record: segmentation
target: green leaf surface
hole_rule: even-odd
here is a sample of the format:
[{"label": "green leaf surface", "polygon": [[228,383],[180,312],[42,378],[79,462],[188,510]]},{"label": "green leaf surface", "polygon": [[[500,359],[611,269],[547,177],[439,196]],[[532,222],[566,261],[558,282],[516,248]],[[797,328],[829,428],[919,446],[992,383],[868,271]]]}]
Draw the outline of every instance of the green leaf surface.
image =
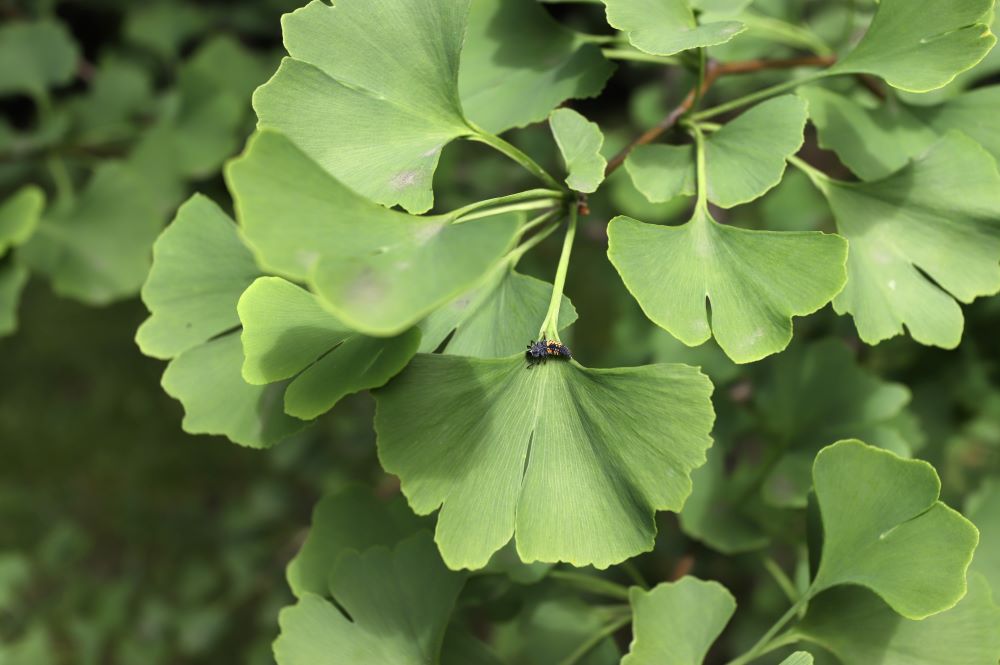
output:
[{"label": "green leaf surface", "polygon": [[[485,284],[467,292],[433,313],[420,324],[422,336],[419,352],[432,353],[453,332],[443,352],[453,355],[486,358],[506,357],[524,350],[526,343],[537,336],[539,327],[546,314],[553,287],[550,283],[521,274],[502,265],[498,278],[492,278]],[[563,331],[577,319],[577,313],[569,299],[564,296],[560,309],[558,329]]]},{"label": "green leaf surface", "polygon": [[164,222],[151,202],[142,177],[120,163],[106,162],[100,166],[77,199],[70,205],[54,204],[39,224],[35,233],[20,251],[20,255],[33,270],[48,276],[56,293],[94,305],[101,305],[133,295],[140,289],[150,267],[150,249]]},{"label": "green leaf surface", "polygon": [[45,206],[45,194],[39,187],[32,185],[27,185],[18,190],[0,204],[0,257],[4,256],[9,249],[24,244],[30,237],[37,226]]},{"label": "green leaf surface", "polygon": [[688,0],[605,0],[608,23],[613,27],[626,33],[631,44],[642,51],[656,55],[671,55],[690,49],[715,45],[727,42],[745,29],[745,25],[737,21],[727,20],[698,25]]},{"label": "green leaf surface", "polygon": [[465,575],[449,571],[442,563],[428,533],[424,532],[402,542],[392,550],[381,547],[343,554],[335,565],[330,587],[333,596],[350,618],[346,617],[336,606],[316,595],[307,593],[294,606],[284,609],[279,616],[281,635],[273,646],[277,665],[424,665],[437,663],[446,628],[457,597],[465,581]]},{"label": "green leaf surface", "polygon": [[[812,313],[827,303],[843,287],[847,245],[840,237],[816,232],[774,232],[746,230],[716,223],[704,207],[698,206],[691,221],[679,227],[653,226],[624,216],[615,217],[608,226],[609,258],[648,318],[689,346],[699,346],[713,335],[726,354],[737,363],[751,362],[784,349],[792,338],[792,317]],[[712,308],[710,326],[706,299]]]},{"label": "green leaf surface", "polygon": [[800,651],[792,654],[780,663],[780,665],[813,665],[814,660],[812,655],[804,651]]},{"label": "green leaf surface", "polygon": [[1000,289],[1000,176],[993,158],[970,138],[951,131],[909,166],[882,180],[865,183],[846,183],[812,174],[815,183],[827,197],[837,221],[838,230],[850,243],[847,287],[833,300],[836,311],[853,315],[860,338],[871,345],[903,332],[903,325],[918,343],[954,349],[961,337],[963,322],[961,310],[952,297],[967,303],[979,296],[994,294]]},{"label": "green leaf surface", "polygon": [[293,140],[300,148],[337,179],[368,198],[388,206],[399,204],[415,214],[432,208],[432,178],[442,147],[453,139],[474,133],[464,118],[458,92],[459,61],[470,0],[445,0],[429,5],[421,0],[340,0],[333,6],[315,0],[283,18],[284,45],[290,54],[273,78],[253,96],[261,128],[275,128]]},{"label": "green leaf surface", "polygon": [[592,97],[599,94],[615,67],[602,56],[599,46],[585,43],[578,34],[562,26],[535,0],[475,0],[470,9],[466,39],[462,52],[459,76],[459,90],[465,114],[475,125],[495,134],[543,120],[565,100]]},{"label": "green leaf surface", "polygon": [[315,164],[286,139],[270,131],[256,134],[242,157],[230,163],[227,174],[244,234],[261,264],[273,272],[300,281],[308,280],[329,311],[353,330],[378,337],[401,334],[431,312],[471,288],[501,261],[513,242],[521,217],[514,212],[453,225],[454,215],[415,217],[383,208],[357,195]]},{"label": "green leaf surface", "polygon": [[968,594],[952,609],[919,621],[909,620],[900,616],[876,595],[860,587],[842,587],[825,592],[811,602],[806,617],[792,632],[802,640],[815,643],[834,654],[843,665],[958,665],[995,665],[1000,659],[1000,609],[991,600],[989,587],[980,575],[970,575]]},{"label": "green leaf surface", "polygon": [[201,195],[195,195],[180,208],[174,221],[159,237],[153,247],[153,264],[142,290],[142,298],[151,315],[139,328],[135,339],[144,354],[161,359],[171,358],[220,334],[240,326],[235,306],[240,296],[260,273],[249,250],[239,237],[236,225],[215,203]]},{"label": "green leaf surface", "polygon": [[189,433],[223,435],[238,444],[254,448],[269,447],[305,426],[304,421],[285,415],[281,397],[285,384],[258,386],[247,384],[242,377],[243,351],[239,333],[231,333],[186,350],[171,361],[163,375],[162,386],[167,393],[182,403],[186,412],[181,426]]},{"label": "green leaf surface", "polygon": [[824,539],[820,564],[811,588],[813,593],[844,584],[865,586],[879,595],[895,612],[909,619],[921,619],[953,607],[966,593],[966,572],[978,540],[977,530],[968,520],[938,500],[940,483],[934,468],[927,462],[903,459],[890,452],[874,448],[857,441],[843,441],[826,448],[817,455],[813,471],[814,485],[822,521]]},{"label": "green leaf surface", "polygon": [[79,51],[70,33],[62,23],[50,20],[34,21],[10,21],[0,29],[0,62],[6,63],[0,70],[0,96],[22,93],[37,97],[45,96],[49,88],[64,85],[71,82],[76,71],[79,55]]},{"label": "green leaf surface", "polygon": [[566,183],[572,190],[587,193],[594,192],[604,179],[607,162],[600,152],[605,139],[597,124],[589,121],[573,109],[563,108],[555,111],[549,116],[549,123],[568,173]]},{"label": "green leaf surface", "polygon": [[1000,594],[1000,480],[994,477],[986,481],[982,487],[970,496],[966,504],[965,514],[976,525],[980,532],[980,541],[970,571],[982,574],[988,581],[995,594]]},{"label": "green leaf surface", "polygon": [[0,266],[0,336],[4,336],[12,333],[17,329],[18,321],[17,313],[22,291],[27,283],[29,275],[28,270],[21,264],[8,261]]},{"label": "green leaf surface", "polygon": [[427,514],[442,506],[435,536],[446,563],[453,568],[479,568],[516,533],[517,550],[523,561],[563,561],[602,568],[651,548],[655,531],[653,515],[656,510],[679,510],[690,491],[690,471],[703,463],[714,416],[710,403],[711,383],[694,368],[678,365],[661,365],[622,369],[586,369],[574,361],[555,361],[527,370],[522,356],[488,360],[442,355],[417,355],[405,371],[376,394],[379,456],[384,468],[400,477],[403,491],[415,513]]},{"label": "green leaf surface", "polygon": [[685,577],[674,583],[661,583],[648,592],[632,586],[629,595],[633,610],[633,640],[629,652],[622,660],[622,665],[701,665],[713,642],[718,638],[735,611],[736,601],[728,590],[717,582],[705,581],[692,577]]},{"label": "green leaf surface", "polygon": [[[588,605],[578,598],[554,596],[527,603],[523,610],[512,620],[497,625],[493,639],[496,651],[504,663],[523,665],[550,665],[563,662],[612,620],[606,608]],[[602,640],[576,662],[580,665],[618,665],[622,656],[611,637]]]},{"label": "green leaf surface", "polygon": [[943,134],[954,129],[960,130],[976,141],[1000,163],[1000,125],[996,120],[996,110],[1000,105],[1000,84],[968,91],[938,106],[922,107],[913,110],[915,115],[939,133]]},{"label": "green leaf surface", "polygon": [[149,2],[130,6],[123,29],[124,36],[128,41],[147,49],[164,60],[169,61],[176,59],[182,47],[192,38],[205,30],[210,16],[193,4],[174,2]]},{"label": "green leaf surface", "polygon": [[946,85],[958,74],[971,68],[983,59],[996,43],[996,38],[989,30],[995,0],[952,0],[946,3],[935,0],[882,0],[867,32],[858,45],[829,70],[834,73],[866,73],[881,77],[894,87],[911,92],[926,92]]},{"label": "green leaf surface", "polygon": [[828,339],[806,345],[797,345],[774,359],[767,375],[760,378],[754,404],[768,438],[785,452],[768,475],[762,488],[765,496],[772,505],[805,508],[811,484],[810,468],[816,453],[831,441],[854,438],[908,457],[914,448],[897,426],[896,420],[910,401],[910,392],[905,385],[884,381],[860,366],[851,350],[839,340]]},{"label": "green leaf surface", "polygon": [[307,593],[325,597],[330,594],[331,575],[342,555],[351,550],[361,552],[376,546],[390,547],[419,530],[424,525],[406,506],[400,496],[389,502],[377,500],[369,489],[359,486],[352,486],[342,491],[325,497],[318,502],[313,511],[311,528],[299,551],[289,564],[286,573],[289,585],[295,596],[301,598]]},{"label": "green leaf surface", "polygon": [[[758,104],[712,134],[705,142],[705,157],[708,200],[724,208],[731,208],[758,198],[780,183],[785,171],[786,159],[797,152],[802,145],[807,113],[806,102],[795,95],[785,95]],[[625,165],[636,186],[652,202],[664,202],[681,194],[690,195],[695,193],[695,146],[648,145],[637,148],[626,160]]]},{"label": "green leaf surface", "polygon": [[329,410],[346,395],[382,385],[402,369],[416,352],[420,341],[420,334],[415,328],[395,338],[371,338],[353,332],[326,311],[313,294],[278,277],[262,277],[255,281],[239,299],[238,310],[243,329],[241,336],[245,358],[241,375],[249,384],[260,385],[290,379],[284,398],[286,413],[305,420],[312,419]]}]

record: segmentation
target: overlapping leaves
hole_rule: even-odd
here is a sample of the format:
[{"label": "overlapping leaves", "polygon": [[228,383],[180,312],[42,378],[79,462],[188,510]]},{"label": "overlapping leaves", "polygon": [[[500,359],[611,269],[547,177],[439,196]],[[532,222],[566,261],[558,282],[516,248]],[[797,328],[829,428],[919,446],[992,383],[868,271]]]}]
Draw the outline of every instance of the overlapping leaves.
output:
[{"label": "overlapping leaves", "polygon": [[686,50],[720,44],[728,41],[745,29],[744,25],[737,21],[726,20],[698,25],[689,0],[604,0],[607,11],[607,18],[610,25],[626,33],[630,42],[638,49],[656,55],[672,55]]}]

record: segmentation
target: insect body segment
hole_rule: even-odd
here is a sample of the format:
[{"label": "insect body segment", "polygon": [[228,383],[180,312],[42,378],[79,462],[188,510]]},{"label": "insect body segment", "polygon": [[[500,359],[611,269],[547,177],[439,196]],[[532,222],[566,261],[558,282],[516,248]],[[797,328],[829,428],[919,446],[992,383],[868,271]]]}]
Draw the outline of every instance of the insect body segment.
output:
[{"label": "insect body segment", "polygon": [[543,364],[550,358],[563,358],[568,359],[572,358],[572,354],[569,348],[564,345],[559,341],[541,339],[537,341],[533,341],[527,346],[526,357],[529,369],[538,364]]}]

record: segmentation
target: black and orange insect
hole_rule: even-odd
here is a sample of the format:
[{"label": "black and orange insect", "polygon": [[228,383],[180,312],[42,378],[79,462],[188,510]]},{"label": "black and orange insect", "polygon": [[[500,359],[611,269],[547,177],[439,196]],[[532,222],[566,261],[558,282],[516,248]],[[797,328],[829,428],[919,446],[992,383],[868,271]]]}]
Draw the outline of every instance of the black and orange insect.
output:
[{"label": "black and orange insect", "polygon": [[527,368],[531,369],[534,365],[543,364],[549,359],[554,358],[569,359],[573,357],[570,349],[560,342],[555,340],[549,340],[541,339],[537,341],[533,341],[527,345],[526,357],[528,364]]}]

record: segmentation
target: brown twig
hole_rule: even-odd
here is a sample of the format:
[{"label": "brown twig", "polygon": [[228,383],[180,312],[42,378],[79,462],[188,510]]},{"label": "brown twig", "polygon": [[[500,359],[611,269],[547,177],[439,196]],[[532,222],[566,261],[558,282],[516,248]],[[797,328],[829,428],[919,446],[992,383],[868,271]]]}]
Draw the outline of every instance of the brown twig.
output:
[{"label": "brown twig", "polygon": [[834,64],[835,56],[807,56],[795,58],[766,60],[758,59],[726,63],[709,62],[705,73],[700,92],[695,87],[685,96],[684,100],[656,125],[632,141],[609,161],[605,173],[606,177],[620,167],[634,148],[651,143],[677,123],[684,114],[691,110],[696,98],[703,96],[719,77],[732,74],[744,74],[769,70],[788,69],[806,66],[828,66]]}]

